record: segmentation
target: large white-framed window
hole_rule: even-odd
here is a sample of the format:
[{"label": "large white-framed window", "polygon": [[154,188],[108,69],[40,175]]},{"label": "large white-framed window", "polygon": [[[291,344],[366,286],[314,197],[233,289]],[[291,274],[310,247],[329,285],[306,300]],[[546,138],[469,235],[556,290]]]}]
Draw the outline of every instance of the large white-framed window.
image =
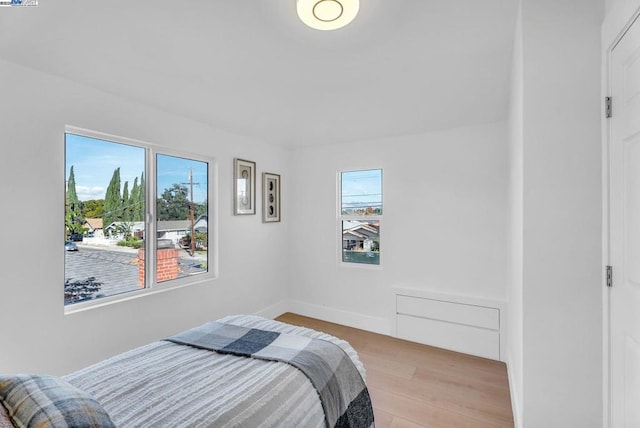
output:
[{"label": "large white-framed window", "polygon": [[67,313],[180,287],[215,278],[217,271],[217,237],[215,212],[212,204],[214,193],[215,159],[182,152],[141,141],[68,126],[65,130],[65,210],[64,225],[65,259],[64,304]]},{"label": "large white-framed window", "polygon": [[352,265],[358,265],[381,266],[381,234],[383,211],[383,190],[382,169],[364,169],[362,170],[345,170],[339,172],[338,201],[338,224],[340,248],[340,263]]}]

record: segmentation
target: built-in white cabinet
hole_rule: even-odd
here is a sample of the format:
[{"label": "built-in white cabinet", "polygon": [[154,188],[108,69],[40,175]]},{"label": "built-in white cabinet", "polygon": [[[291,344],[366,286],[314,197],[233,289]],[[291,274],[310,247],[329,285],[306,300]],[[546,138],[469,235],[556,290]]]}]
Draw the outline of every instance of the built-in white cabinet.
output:
[{"label": "built-in white cabinet", "polygon": [[429,297],[424,294],[401,292],[396,295],[396,334],[399,338],[469,354],[497,360],[501,360],[501,310],[499,304],[492,304],[486,301],[476,302],[472,299],[447,296]]}]

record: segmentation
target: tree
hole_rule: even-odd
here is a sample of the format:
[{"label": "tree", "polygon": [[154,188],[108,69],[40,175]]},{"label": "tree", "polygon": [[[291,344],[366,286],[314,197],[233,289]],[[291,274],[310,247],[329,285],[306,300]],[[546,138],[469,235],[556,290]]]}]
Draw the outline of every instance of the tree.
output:
[{"label": "tree", "polygon": [[144,171],[140,177],[139,184],[137,176],[134,180],[134,182],[129,198],[129,205],[131,212],[131,221],[143,221],[144,219],[145,196],[144,179]]},{"label": "tree", "polygon": [[122,222],[116,225],[115,227],[115,231],[118,235],[122,235],[124,239],[125,240],[129,240],[132,236],[133,222],[126,221],[122,221]]},{"label": "tree", "polygon": [[110,182],[107,188],[105,197],[104,208],[103,223],[105,227],[116,221],[121,220],[121,207],[120,184],[120,169],[119,167],[115,169]]},{"label": "tree", "polygon": [[144,172],[142,172],[141,175],[138,196],[138,205],[140,220],[144,220],[144,213],[146,198],[146,196]]},{"label": "tree", "polygon": [[84,220],[82,214],[82,205],[77,196],[75,180],[74,167],[71,165],[69,176],[67,183],[66,197],[65,206],[66,204],[65,217],[65,226],[68,233],[81,233],[82,227]]},{"label": "tree", "polygon": [[196,218],[204,214],[208,214],[208,202],[206,199],[205,201],[199,204],[195,203],[195,216]]},{"label": "tree", "polygon": [[158,220],[185,220],[189,218],[189,209],[188,190],[185,186],[178,184],[173,184],[171,188],[165,189],[160,198],[157,199],[157,214]]},{"label": "tree", "polygon": [[104,199],[100,199],[96,200],[92,200],[84,201],[82,205],[83,205],[83,216],[86,218],[102,218],[104,210]]},{"label": "tree", "polygon": [[67,200],[70,205],[70,209],[73,206],[79,206],[80,201],[79,201],[76,190],[74,168],[73,164],[70,168],[69,178],[67,184]]},{"label": "tree", "polygon": [[131,213],[130,200],[128,186],[128,180],[124,184],[121,204],[122,208],[121,220],[126,221],[131,221]]},{"label": "tree", "polygon": [[92,298],[102,287],[103,283],[96,281],[96,277],[88,277],[87,279],[70,282],[70,279],[66,279],[64,292],[65,304],[75,303]]},{"label": "tree", "polygon": [[139,193],[140,189],[138,185],[138,177],[135,177],[131,191],[129,199],[129,206],[130,220],[135,221],[143,221],[141,211],[139,207]]}]

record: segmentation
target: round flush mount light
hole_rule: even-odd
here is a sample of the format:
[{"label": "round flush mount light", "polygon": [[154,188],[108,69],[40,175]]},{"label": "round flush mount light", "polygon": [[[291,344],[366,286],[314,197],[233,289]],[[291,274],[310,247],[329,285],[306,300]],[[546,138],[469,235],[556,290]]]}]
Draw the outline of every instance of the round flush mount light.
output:
[{"label": "round flush mount light", "polygon": [[297,0],[297,12],[301,20],[310,27],[320,30],[332,30],[340,28],[348,24],[354,19],[358,12],[359,8],[359,0]]}]

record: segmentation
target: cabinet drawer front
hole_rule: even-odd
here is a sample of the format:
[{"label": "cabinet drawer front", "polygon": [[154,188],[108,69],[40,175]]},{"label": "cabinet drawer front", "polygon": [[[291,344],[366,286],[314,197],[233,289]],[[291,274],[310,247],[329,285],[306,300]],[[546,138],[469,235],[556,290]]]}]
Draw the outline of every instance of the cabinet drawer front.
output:
[{"label": "cabinet drawer front", "polygon": [[499,309],[473,305],[422,298],[401,295],[397,295],[397,314],[409,315],[429,319],[443,321],[494,330],[499,330],[500,326]]},{"label": "cabinet drawer front", "polygon": [[397,319],[398,338],[464,353],[497,360],[500,358],[500,345],[499,332],[490,330],[463,325],[398,314]]}]

